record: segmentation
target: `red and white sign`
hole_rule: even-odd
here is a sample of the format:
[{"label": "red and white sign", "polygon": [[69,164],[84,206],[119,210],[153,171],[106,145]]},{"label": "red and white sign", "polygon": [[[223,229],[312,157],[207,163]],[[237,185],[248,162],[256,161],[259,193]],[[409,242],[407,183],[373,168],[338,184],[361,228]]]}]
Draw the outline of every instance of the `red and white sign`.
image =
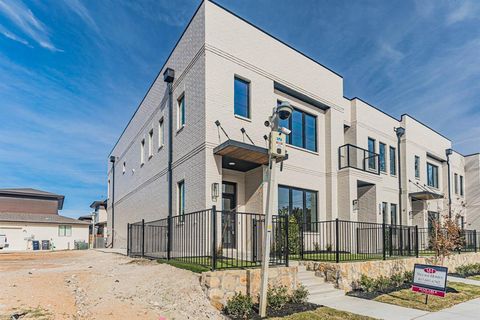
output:
[{"label": "red and white sign", "polygon": [[440,266],[427,265],[419,264],[415,264],[414,269],[414,277],[412,287],[412,291],[424,294],[437,296],[441,297],[445,297],[447,280],[448,268]]}]

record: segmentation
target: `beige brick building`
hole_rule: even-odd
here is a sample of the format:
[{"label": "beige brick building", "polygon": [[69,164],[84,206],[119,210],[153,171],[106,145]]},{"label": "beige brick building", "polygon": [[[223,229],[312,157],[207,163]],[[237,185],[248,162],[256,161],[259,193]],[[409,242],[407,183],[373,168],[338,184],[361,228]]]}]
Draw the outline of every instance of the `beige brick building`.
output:
[{"label": "beige brick building", "polygon": [[[264,137],[269,131],[263,124],[279,101],[288,101],[296,109],[290,121],[282,124],[292,130],[287,148],[288,158],[278,176],[278,211],[301,211],[308,221],[339,219],[357,221],[384,222],[396,224],[428,226],[428,218],[448,213],[451,198],[451,212],[462,214],[465,227],[480,227],[479,155],[464,156],[454,151],[447,157],[447,150],[452,148],[452,141],[407,114],[397,119],[358,98],[349,99],[343,96],[343,77],[216,4],[205,0],[198,9],[110,154],[114,162],[109,162],[108,230],[114,232],[114,247],[126,247],[126,224],[144,219],[150,221],[168,217],[169,183],[172,187],[172,215],[216,206],[228,210],[263,213],[266,201],[265,166],[266,142]],[[172,89],[172,128],[169,132],[169,99],[168,88],[163,76],[167,68],[174,70]],[[172,143],[171,180],[169,182],[169,139]],[[112,204],[114,212],[114,222],[112,226]],[[450,198],[448,183],[450,174]]]}]

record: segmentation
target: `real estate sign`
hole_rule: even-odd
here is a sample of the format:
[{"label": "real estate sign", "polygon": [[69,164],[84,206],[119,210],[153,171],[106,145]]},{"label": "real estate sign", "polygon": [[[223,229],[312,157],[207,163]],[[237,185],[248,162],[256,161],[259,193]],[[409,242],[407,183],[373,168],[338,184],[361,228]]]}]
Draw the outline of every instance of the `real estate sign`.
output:
[{"label": "real estate sign", "polygon": [[448,268],[440,266],[429,265],[419,264],[415,264],[414,269],[414,277],[412,287],[412,291],[421,293],[429,295],[433,295],[441,297],[445,297],[446,289]]}]

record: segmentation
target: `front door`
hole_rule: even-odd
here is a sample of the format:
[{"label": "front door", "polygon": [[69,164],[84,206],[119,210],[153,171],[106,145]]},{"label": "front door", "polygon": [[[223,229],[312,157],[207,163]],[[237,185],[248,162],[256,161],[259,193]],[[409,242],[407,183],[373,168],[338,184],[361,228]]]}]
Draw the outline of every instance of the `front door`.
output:
[{"label": "front door", "polygon": [[235,183],[227,182],[223,182],[222,186],[222,244],[223,248],[236,248],[236,208],[237,204],[236,185]]}]

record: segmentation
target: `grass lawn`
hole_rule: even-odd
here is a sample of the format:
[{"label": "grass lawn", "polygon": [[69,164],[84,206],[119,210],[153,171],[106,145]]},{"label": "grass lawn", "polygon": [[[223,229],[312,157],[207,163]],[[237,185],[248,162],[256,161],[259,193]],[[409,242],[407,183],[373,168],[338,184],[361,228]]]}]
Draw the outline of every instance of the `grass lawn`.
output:
[{"label": "grass lawn", "polygon": [[[211,270],[212,261],[210,257],[199,257],[197,258],[190,258],[189,257],[187,261],[183,261],[179,258],[169,260],[159,259],[158,258],[157,262],[163,264],[168,264],[175,267],[188,270],[193,272],[198,273],[206,272]],[[221,258],[219,257],[216,262],[216,269],[237,268],[235,269],[257,267],[261,264],[253,262],[241,260],[226,258]]]},{"label": "grass lawn", "polygon": [[289,320],[348,320],[366,320],[375,319],[368,317],[354,314],[347,312],[341,311],[326,307],[321,307],[316,310],[298,313],[288,316],[280,318],[270,318],[268,319]]},{"label": "grass lawn", "polygon": [[468,277],[468,279],[480,281],[480,275],[474,275],[476,276],[472,276]]},{"label": "grass lawn", "polygon": [[425,295],[413,292],[409,289],[405,289],[378,296],[373,300],[377,301],[427,311],[438,311],[472,299],[480,297],[480,286],[469,285],[461,283],[449,282],[448,285],[449,290],[444,298],[432,296],[428,297],[428,304],[425,306]]}]

